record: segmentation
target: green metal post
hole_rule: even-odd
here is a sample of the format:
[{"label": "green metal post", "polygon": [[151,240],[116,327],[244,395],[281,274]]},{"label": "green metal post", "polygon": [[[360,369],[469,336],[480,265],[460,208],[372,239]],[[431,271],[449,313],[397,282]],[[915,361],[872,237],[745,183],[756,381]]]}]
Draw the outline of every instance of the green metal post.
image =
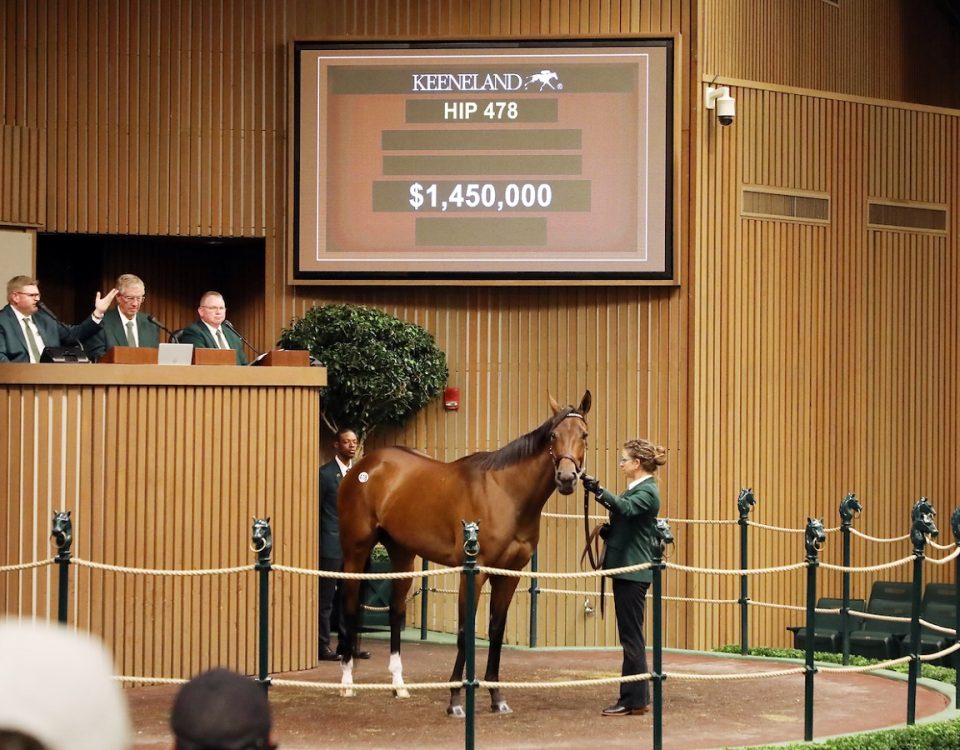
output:
[{"label": "green metal post", "polygon": [[[529,648],[537,648],[538,608],[538,597],[539,591],[538,582],[538,578],[534,576],[530,580],[530,586],[529,590],[530,596],[529,640]],[[538,570],[538,552],[536,548],[531,558],[531,572],[535,574]]]},{"label": "green metal post", "polygon": [[[854,517],[859,514],[861,507],[854,493],[848,493],[841,502],[839,512],[841,519],[842,547],[842,564],[844,568],[851,568],[851,528]],[[849,664],[850,651],[849,614],[851,573],[847,570],[843,570],[842,577],[841,637],[842,641],[842,662],[845,666]]]},{"label": "green metal post", "polygon": [[479,551],[478,534],[478,523],[464,521],[464,549],[465,553],[464,570],[466,591],[465,602],[464,645],[466,674],[464,682],[465,698],[465,750],[475,750],[475,697],[477,685],[475,677],[475,628],[476,606],[476,564]]},{"label": "green metal post", "polygon": [[[427,640],[428,597],[428,585],[429,577],[425,575],[421,578],[421,618],[420,636],[421,640]],[[422,570],[427,572],[429,563],[426,559],[422,559]]]},{"label": "green metal post", "polygon": [[923,561],[925,557],[924,551],[928,534],[935,536],[939,535],[932,518],[937,515],[925,497],[921,497],[912,509],[911,539],[914,554],[910,633],[911,649],[908,678],[907,713],[907,725],[915,725],[916,711],[916,694],[921,662],[920,657],[922,650],[920,640],[920,611],[923,581]]},{"label": "green metal post", "polygon": [[[749,512],[755,501],[751,489],[741,489],[737,502],[739,515],[738,524],[740,528],[740,569],[745,570],[749,569],[748,539]],[[738,602],[740,609],[741,655],[747,655],[749,648],[748,637],[749,617],[748,575],[740,575],[740,595]]]},{"label": "green metal post", "polygon": [[[955,560],[955,591],[954,595],[955,599],[955,616],[954,629],[958,639],[960,637],[960,555]],[[951,524],[956,545],[960,547],[960,508],[956,508],[953,512],[951,518]],[[953,652],[952,659],[953,666],[959,675],[960,673],[960,650]],[[955,691],[955,707],[960,709],[960,688]]]},{"label": "green metal post", "polygon": [[69,595],[69,567],[71,562],[72,532],[72,522],[70,518],[70,511],[54,513],[51,535],[58,549],[58,553],[55,560],[59,567],[58,606],[58,621],[62,624],[68,623]]},{"label": "green metal post", "polygon": [[664,559],[664,545],[674,542],[669,526],[665,520],[658,519],[656,523],[656,532],[652,552],[653,624],[653,668],[652,677],[653,699],[653,750],[663,750],[663,704],[662,683],[665,678],[662,667],[662,572],[665,568]]},{"label": "green metal post", "polygon": [[814,637],[816,622],[816,603],[818,555],[825,537],[822,524],[818,519],[808,519],[805,539],[807,572],[806,614],[805,674],[804,711],[804,740],[808,742],[813,740],[814,708],[814,679],[816,671],[814,664]]},{"label": "green metal post", "polygon": [[269,671],[269,577],[271,569],[272,545],[272,533],[268,519],[254,519],[253,530],[253,547],[256,551],[258,556],[255,568],[259,573],[259,612],[258,635],[259,644],[258,655],[258,677],[256,681],[260,684],[264,692],[268,692],[270,684]]}]

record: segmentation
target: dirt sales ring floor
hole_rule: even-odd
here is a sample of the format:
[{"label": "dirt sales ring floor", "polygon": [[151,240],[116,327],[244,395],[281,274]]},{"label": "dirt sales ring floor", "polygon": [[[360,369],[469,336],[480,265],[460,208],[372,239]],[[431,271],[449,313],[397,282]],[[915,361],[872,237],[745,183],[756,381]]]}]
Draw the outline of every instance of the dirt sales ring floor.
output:
[{"label": "dirt sales ring floor", "polygon": [[[390,692],[367,691],[346,699],[332,691],[294,687],[272,687],[269,693],[280,750],[415,748],[429,750],[464,748],[464,720],[446,717],[447,690],[415,690],[407,700],[396,700]],[[667,679],[664,685],[663,747],[673,749],[734,747],[803,740],[803,674],[772,678],[716,682]],[[595,687],[507,689],[503,692],[514,713],[507,715],[490,714],[488,691],[477,691],[475,748],[479,749],[603,748],[652,748],[652,715],[602,718],[599,710],[617,699],[616,685]],[[815,678],[815,738],[904,725],[906,720],[907,681],[877,674],[828,675],[820,671]],[[513,682],[545,682],[619,675],[620,650],[505,648],[500,679]],[[127,689],[139,750],[172,747],[167,721],[177,686],[147,686]],[[664,652],[664,671],[722,675],[784,669],[782,662],[691,652]],[[452,668],[456,648],[448,642],[405,641],[402,652],[406,682],[446,682]],[[915,703],[917,722],[954,718],[952,687],[941,693],[923,680]],[[357,662],[356,682],[388,683],[388,642],[380,636],[366,636],[363,645],[372,652],[372,660]],[[316,669],[274,677],[319,682],[339,682],[340,668],[337,662],[322,662]],[[487,650],[478,649],[478,675],[482,675]]]}]

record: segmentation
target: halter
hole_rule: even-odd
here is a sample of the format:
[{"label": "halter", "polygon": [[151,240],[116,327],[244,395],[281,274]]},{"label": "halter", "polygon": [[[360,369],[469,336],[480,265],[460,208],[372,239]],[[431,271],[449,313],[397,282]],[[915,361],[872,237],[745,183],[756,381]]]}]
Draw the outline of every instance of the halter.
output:
[{"label": "halter", "polygon": [[[552,443],[548,452],[554,463],[555,471],[558,471],[560,462],[564,459],[570,460],[573,464],[575,468],[575,473],[578,479],[583,474],[583,466],[575,457],[567,453],[554,454]],[[558,426],[567,419],[572,418],[576,418],[586,423],[585,417],[577,412],[571,412],[558,422],[556,426]]]}]

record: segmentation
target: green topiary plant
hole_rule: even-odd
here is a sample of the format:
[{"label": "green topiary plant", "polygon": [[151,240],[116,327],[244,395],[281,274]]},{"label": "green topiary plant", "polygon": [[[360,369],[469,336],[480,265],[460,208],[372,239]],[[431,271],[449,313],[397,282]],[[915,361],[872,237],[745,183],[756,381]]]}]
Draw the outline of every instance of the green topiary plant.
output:
[{"label": "green topiary plant", "polygon": [[429,333],[420,326],[403,321],[380,310],[358,305],[332,304],[311,308],[304,316],[282,331],[278,345],[287,349],[305,349],[327,368],[328,385],[321,390],[323,421],[334,431],[341,426],[354,428],[361,443],[377,426],[401,425],[441,392],[447,380],[448,373],[445,356]]}]

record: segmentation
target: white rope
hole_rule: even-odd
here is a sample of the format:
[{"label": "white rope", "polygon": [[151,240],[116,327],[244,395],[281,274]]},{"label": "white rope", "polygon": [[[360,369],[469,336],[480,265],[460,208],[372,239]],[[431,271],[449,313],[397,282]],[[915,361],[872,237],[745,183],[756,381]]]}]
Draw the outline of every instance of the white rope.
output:
[{"label": "white rope", "polygon": [[748,520],[746,525],[762,529],[776,531],[786,533],[805,533],[805,529],[788,528],[770,525]]},{"label": "white rope", "polygon": [[405,683],[401,686],[390,683],[354,683],[346,685],[341,683],[303,681],[305,680],[271,679],[270,686],[287,687],[295,687],[326,690],[355,690],[370,691],[385,690],[394,691],[401,687],[410,690],[428,690],[451,689],[464,687],[462,682],[439,682],[417,683]]},{"label": "white rope", "polygon": [[892,543],[906,540],[910,538],[910,534],[909,533],[899,537],[891,538],[880,538],[871,536],[859,531],[855,528],[851,526],[850,529],[852,534],[853,534],[867,540],[880,543]]},{"label": "white rope", "polygon": [[492,689],[554,688],[580,687],[602,685],[639,682],[652,680],[652,673],[642,673],[633,675],[604,678],[594,678],[575,680],[538,682],[512,682],[479,680],[477,685],[481,688]]},{"label": "white rope", "polygon": [[153,575],[158,576],[196,576],[239,573],[244,572],[254,572],[255,568],[253,564],[225,568],[211,569],[181,570],[157,569],[146,569],[112,565],[75,558],[71,561],[78,566],[121,573]]},{"label": "white rope", "polygon": [[901,559],[883,564],[876,565],[857,568],[858,567],[848,567],[826,563],[819,563],[820,567],[827,570],[831,570],[856,573],[880,571],[895,568],[913,561],[916,558],[912,555]]},{"label": "white rope", "polygon": [[864,673],[888,668],[895,665],[909,662],[913,658],[909,656],[906,656],[870,665],[858,667],[852,666],[818,666],[817,670],[822,672],[839,673]]},{"label": "white rope", "polygon": [[668,569],[675,569],[680,571],[704,574],[733,575],[758,575],[770,573],[786,572],[801,569],[807,567],[807,564],[802,562],[789,565],[756,569],[714,569],[685,566],[675,563],[666,562],[665,565]]},{"label": "white rope", "polygon": [[322,578],[357,580],[389,580],[412,579],[427,576],[437,576],[452,573],[461,573],[465,570],[462,566],[458,567],[440,568],[417,571],[378,573],[355,573],[339,572],[300,568],[278,564],[272,566],[272,570],[280,572],[307,575]]},{"label": "white rope", "polygon": [[649,569],[653,568],[653,563],[644,563],[635,565],[595,571],[550,573],[544,572],[521,571],[483,566],[478,565],[477,570],[488,575],[495,575],[509,577],[555,579],[597,578],[605,576],[615,576]]},{"label": "white rope", "polygon": [[[752,606],[766,607],[769,608],[790,610],[797,611],[805,611],[805,607],[797,605],[792,605],[768,602],[756,601],[751,599],[748,603]],[[817,609],[817,613],[825,612],[827,611]]]},{"label": "white rope", "polygon": [[936,559],[925,555],[925,560],[938,565],[942,565],[954,560],[960,553],[960,547],[957,547],[956,549],[944,558]]},{"label": "white rope", "polygon": [[921,661],[934,661],[943,658],[960,649],[960,642],[958,642],[938,652],[930,654],[922,655],[919,657]]},{"label": "white rope", "polygon": [[859,612],[858,616],[864,619],[878,621],[895,622],[906,623],[911,622],[911,618],[909,617],[882,615],[868,612]]},{"label": "white rope", "polygon": [[[580,520],[585,517],[581,514],[566,514],[560,513],[542,512],[540,516],[547,518],[569,519]],[[590,515],[588,518],[595,521],[605,521],[609,520],[609,515]]]},{"label": "white rope", "polygon": [[927,537],[927,543],[932,547],[939,550],[943,550],[952,549],[956,547],[956,543],[944,545],[941,545],[935,542],[929,537]]},{"label": "white rope", "polygon": [[722,519],[690,519],[670,518],[668,517],[663,519],[671,524],[682,524],[705,525],[736,525],[740,522],[736,520]]},{"label": "white rope", "polygon": [[956,629],[940,626],[926,621],[922,618],[918,618],[921,626],[944,635],[956,637]]},{"label": "white rope", "polygon": [[41,567],[55,563],[55,558],[51,558],[47,559],[28,563],[14,564],[4,566],[0,566],[0,573],[20,571]]},{"label": "white rope", "polygon": [[113,680],[123,683],[143,683],[156,684],[177,685],[187,683],[189,679],[176,678],[144,677],[140,676],[114,676]]},{"label": "white rope", "polygon": [[763,672],[740,673],[723,675],[681,672],[670,672],[665,675],[668,679],[673,679],[697,681],[732,681],[756,679],[766,679],[805,673],[805,667],[796,667],[787,669]]}]

